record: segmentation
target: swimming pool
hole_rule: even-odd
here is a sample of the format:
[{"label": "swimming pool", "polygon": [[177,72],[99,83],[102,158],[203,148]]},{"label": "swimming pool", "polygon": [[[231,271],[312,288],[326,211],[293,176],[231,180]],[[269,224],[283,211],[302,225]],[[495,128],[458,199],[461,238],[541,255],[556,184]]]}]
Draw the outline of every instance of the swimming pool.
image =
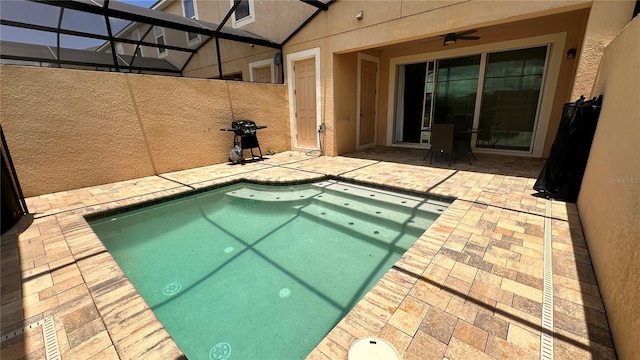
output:
[{"label": "swimming pool", "polygon": [[433,222],[446,207],[447,203],[329,180],[312,184],[285,186],[272,186],[240,183],[97,220],[90,221],[90,225],[183,352],[190,359],[303,359]]}]

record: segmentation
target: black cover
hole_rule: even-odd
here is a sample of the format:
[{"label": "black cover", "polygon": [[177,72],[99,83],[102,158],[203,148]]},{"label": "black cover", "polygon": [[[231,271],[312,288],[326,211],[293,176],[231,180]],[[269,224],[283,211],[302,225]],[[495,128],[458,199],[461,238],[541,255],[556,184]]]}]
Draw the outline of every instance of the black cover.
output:
[{"label": "black cover", "polygon": [[602,96],[586,101],[584,95],[574,103],[564,104],[562,117],[550,154],[534,186],[535,190],[549,197],[568,202],[576,202],[579,192],[596,128],[602,101]]}]

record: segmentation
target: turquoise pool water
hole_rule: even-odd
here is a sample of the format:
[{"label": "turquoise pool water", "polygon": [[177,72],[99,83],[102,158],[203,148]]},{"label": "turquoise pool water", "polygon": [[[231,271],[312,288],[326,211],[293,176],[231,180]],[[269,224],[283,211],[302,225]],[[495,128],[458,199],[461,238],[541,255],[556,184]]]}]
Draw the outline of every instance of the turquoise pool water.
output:
[{"label": "turquoise pool water", "polygon": [[445,203],[333,181],[324,181],[314,184],[287,186],[268,186],[242,183],[90,222],[93,229],[142,296],[189,359],[303,359],[432,223],[446,207]]}]

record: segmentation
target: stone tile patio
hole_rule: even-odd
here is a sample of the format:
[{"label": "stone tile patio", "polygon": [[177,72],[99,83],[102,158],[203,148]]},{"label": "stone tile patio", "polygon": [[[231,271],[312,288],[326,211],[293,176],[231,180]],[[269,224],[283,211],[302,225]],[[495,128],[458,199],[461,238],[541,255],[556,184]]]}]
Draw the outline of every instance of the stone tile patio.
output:
[{"label": "stone tile patio", "polygon": [[[184,356],[84,220],[84,215],[148,201],[196,189],[242,179],[266,182],[297,182],[333,176],[342,179],[456,198],[450,206],[340,323],[310,352],[308,359],[346,359],[350,345],[359,337],[376,336],[391,342],[403,359],[541,359],[543,332],[553,336],[554,359],[612,359],[616,357],[601,299],[575,205],[534,197],[532,187],[544,161],[482,154],[473,165],[464,162],[451,165],[421,161],[424,151],[392,148],[374,148],[340,157],[309,157],[302,153],[288,152],[243,165],[217,165],[30,198],[26,200],[33,215],[1,237],[1,359],[45,359],[45,340],[42,329],[44,320],[52,317],[62,359],[180,359]],[[542,327],[544,275],[544,235],[550,221],[553,291],[553,332]],[[549,206],[552,216],[545,216]]]}]

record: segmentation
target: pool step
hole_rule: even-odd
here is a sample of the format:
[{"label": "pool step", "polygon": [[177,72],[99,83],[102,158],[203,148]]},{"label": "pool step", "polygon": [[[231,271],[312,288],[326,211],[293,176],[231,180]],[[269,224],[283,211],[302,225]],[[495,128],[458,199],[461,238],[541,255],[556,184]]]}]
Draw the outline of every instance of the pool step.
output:
[{"label": "pool step", "polygon": [[268,202],[284,202],[304,200],[312,198],[323,192],[321,189],[313,188],[292,190],[290,187],[272,187],[265,189],[249,186],[228,191],[226,195],[233,197],[238,198]]},{"label": "pool step", "polygon": [[311,218],[315,221],[328,224],[333,228],[348,234],[353,237],[359,238],[369,242],[377,243],[384,248],[391,247],[394,252],[401,253],[407,250],[422,233],[424,229],[420,230],[412,227],[407,227],[400,233],[406,236],[399,235],[396,231],[390,230],[387,226],[369,220],[347,216],[339,209],[329,209],[317,203],[302,205],[298,207],[299,215]]},{"label": "pool step", "polygon": [[433,222],[438,215],[432,212],[423,210],[399,207],[375,200],[351,196],[347,196],[330,191],[327,191],[314,197],[312,201],[322,207],[340,212],[344,214],[348,212],[352,217],[367,221],[373,224],[389,225],[396,224],[402,224],[408,228],[423,231]]},{"label": "pool step", "polygon": [[312,184],[311,188],[293,190],[291,187],[275,187],[263,188],[250,185],[227,192],[226,195],[233,197],[268,202],[282,202],[302,200],[321,197],[325,194],[330,197],[333,194],[343,194],[355,199],[363,204],[369,204],[378,208],[391,209],[399,209],[412,211],[419,210],[439,214],[443,212],[449,204],[445,202],[428,199],[377,189],[331,180],[324,181]]},{"label": "pool step", "polygon": [[438,214],[442,213],[450,204],[446,202],[420,197],[400,193],[391,191],[364,186],[333,180],[320,181],[311,185],[324,189],[357,197],[366,202],[374,203],[380,206],[402,209],[416,209],[431,212]]}]

